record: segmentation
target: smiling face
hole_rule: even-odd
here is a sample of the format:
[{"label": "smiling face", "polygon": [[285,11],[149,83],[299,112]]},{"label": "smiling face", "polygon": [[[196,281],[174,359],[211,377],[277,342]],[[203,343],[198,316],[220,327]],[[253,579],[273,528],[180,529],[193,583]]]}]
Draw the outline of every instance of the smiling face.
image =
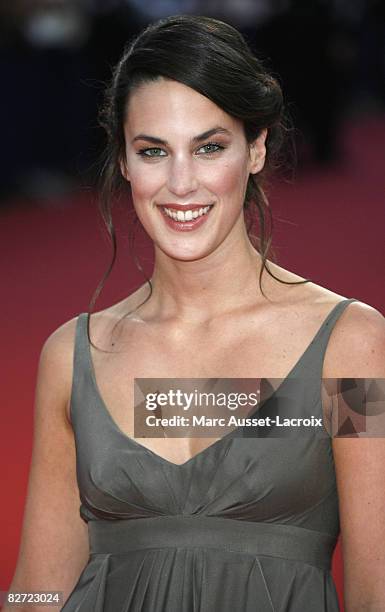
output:
[{"label": "smiling face", "polygon": [[[156,81],[141,85],[131,94],[124,127],[126,147],[126,156],[121,165],[122,175],[130,181],[133,203],[137,214],[144,228],[156,246],[173,259],[190,260],[199,259],[211,253],[222,243],[238,232],[244,237],[243,204],[249,173],[258,173],[264,165],[266,129],[249,148],[244,134],[242,122],[232,117],[207,98],[194,90],[176,81],[160,78]],[[178,217],[177,208],[182,209]]]}]

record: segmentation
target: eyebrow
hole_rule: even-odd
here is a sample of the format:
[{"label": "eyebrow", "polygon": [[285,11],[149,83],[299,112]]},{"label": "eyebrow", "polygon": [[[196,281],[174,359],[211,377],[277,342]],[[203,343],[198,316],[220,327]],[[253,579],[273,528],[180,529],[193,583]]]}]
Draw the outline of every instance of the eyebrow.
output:
[{"label": "eyebrow", "polygon": [[[230,131],[220,126],[216,126],[196,136],[191,139],[191,144],[195,144],[201,142],[205,140],[209,137],[215,134],[220,134],[233,135]],[[132,144],[133,143],[138,140],[145,140],[156,144],[168,146],[169,145],[168,141],[149,135],[143,134],[139,134],[132,140]]]}]

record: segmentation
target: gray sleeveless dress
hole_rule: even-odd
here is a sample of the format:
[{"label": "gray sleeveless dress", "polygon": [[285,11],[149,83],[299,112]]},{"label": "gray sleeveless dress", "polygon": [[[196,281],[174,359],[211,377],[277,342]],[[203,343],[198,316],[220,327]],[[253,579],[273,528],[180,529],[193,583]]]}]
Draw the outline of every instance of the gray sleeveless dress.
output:
[{"label": "gray sleeveless dress", "polygon": [[[124,434],[111,416],[98,391],[86,331],[86,312],[78,315],[75,344],[71,415],[76,444],[77,476],[81,502],[80,515],[88,524],[90,548],[89,560],[61,611],[70,612],[333,612],[340,610],[331,571],[331,559],[339,533],[338,501],[331,438],[327,435],[276,435],[273,429],[245,434],[237,428],[180,466],[168,461]],[[321,383],[323,359],[330,334],[337,319],[354,298],[341,300],[333,307],[308,347],[284,381],[259,407],[258,416],[265,416],[278,408],[293,416],[322,416]]]}]

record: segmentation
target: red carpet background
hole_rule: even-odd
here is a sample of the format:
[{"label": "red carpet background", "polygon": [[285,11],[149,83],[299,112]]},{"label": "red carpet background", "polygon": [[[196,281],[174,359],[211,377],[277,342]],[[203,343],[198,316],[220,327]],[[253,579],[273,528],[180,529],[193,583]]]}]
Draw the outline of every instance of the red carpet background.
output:
[{"label": "red carpet background", "polygon": [[[49,202],[15,202],[0,211],[1,269],[2,286],[3,356],[1,369],[3,374],[1,423],[2,431],[1,457],[2,475],[0,590],[7,590],[13,575],[18,551],[32,445],[33,403],[38,361],[41,348],[48,335],[63,322],[86,310],[92,294],[110,262],[110,248],[94,201],[85,190],[80,196]],[[385,117],[362,117],[348,120],[341,131],[342,161],[330,168],[311,167],[298,171],[295,183],[279,183],[271,191],[270,202],[275,220],[273,239],[280,265],[346,297],[355,297],[385,313],[384,278],[384,210],[385,176],[384,167]],[[117,210],[118,238],[118,260],[95,308],[99,310],[123,298],[145,281],[128,254],[127,239],[129,216]],[[147,274],[152,271],[152,250],[145,236],[138,233],[135,249]],[[343,579],[341,551],[339,544],[333,559],[333,573],[342,604]]]}]

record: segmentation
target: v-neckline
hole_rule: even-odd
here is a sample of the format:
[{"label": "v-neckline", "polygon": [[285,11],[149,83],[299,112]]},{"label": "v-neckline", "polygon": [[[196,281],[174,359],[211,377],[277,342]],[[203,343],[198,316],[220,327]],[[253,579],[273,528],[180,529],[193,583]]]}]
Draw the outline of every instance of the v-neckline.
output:
[{"label": "v-neckline", "polygon": [[[80,313],[79,317],[84,317],[84,325],[82,325],[83,340],[86,348],[86,354],[87,370],[91,377],[93,391],[101,408],[103,413],[113,427],[125,440],[141,450],[149,454],[158,461],[176,469],[182,469],[196,461],[199,457],[204,455],[209,452],[220,444],[232,438],[242,427],[238,426],[230,432],[203,449],[184,462],[179,464],[171,461],[160,455],[154,451],[140,443],[124,432],[113,417],[99,389],[97,381],[89,343],[88,341],[86,323],[87,313]],[[354,301],[356,298],[348,298],[338,301],[325,318],[306,348],[283,380],[270,396],[263,400],[258,405],[258,411],[274,398],[289,378],[292,378],[295,372],[301,364],[319,336],[339,305],[344,302]],[[253,413],[247,416],[252,418]]]}]

